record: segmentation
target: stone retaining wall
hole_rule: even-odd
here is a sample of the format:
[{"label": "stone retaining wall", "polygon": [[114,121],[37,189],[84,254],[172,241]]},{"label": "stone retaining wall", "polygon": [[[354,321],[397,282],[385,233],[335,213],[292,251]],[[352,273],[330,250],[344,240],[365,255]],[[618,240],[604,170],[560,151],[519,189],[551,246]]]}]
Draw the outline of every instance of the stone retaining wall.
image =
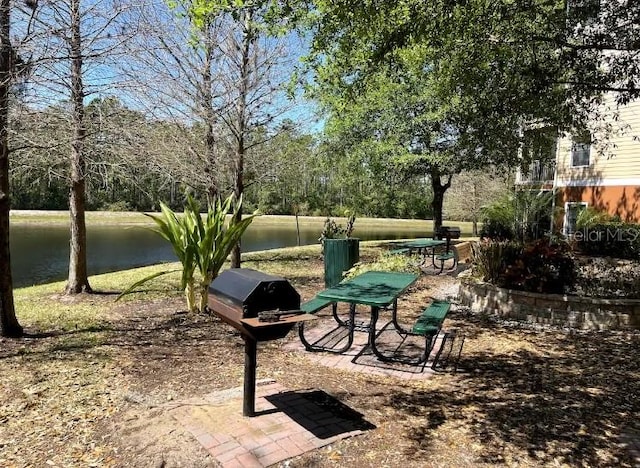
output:
[{"label": "stone retaining wall", "polygon": [[493,285],[463,280],[460,285],[459,296],[461,304],[469,307],[475,312],[492,312],[506,318],[583,329],[597,330],[614,329],[640,329],[640,300],[622,299],[601,299],[573,296],[533,293],[499,288]]}]

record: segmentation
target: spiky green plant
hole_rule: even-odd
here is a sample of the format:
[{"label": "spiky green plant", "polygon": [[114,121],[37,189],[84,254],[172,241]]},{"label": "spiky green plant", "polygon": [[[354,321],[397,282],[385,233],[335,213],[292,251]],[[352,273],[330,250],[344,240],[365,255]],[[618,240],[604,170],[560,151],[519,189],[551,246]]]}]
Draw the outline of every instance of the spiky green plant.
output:
[{"label": "spiky green plant", "polygon": [[546,225],[536,226],[545,216],[551,216],[551,208],[553,196],[552,192],[544,192],[525,190],[519,190],[508,194],[488,205],[482,208],[483,224],[483,237],[499,239],[517,239],[524,241],[532,237],[537,237],[536,232],[537,228],[542,228],[543,232]]},{"label": "spiky green plant", "polygon": [[[242,198],[235,203],[233,194],[224,201],[218,200],[209,206],[204,220],[201,214],[199,205],[190,195],[187,200],[183,215],[179,216],[165,204],[161,202],[161,215],[147,214],[157,225],[154,231],[169,242],[182,265],[182,271],[180,287],[185,291],[188,310],[192,312],[204,311],[207,305],[209,284],[217,276],[234,246],[251,223],[256,214],[245,217],[239,221],[235,221],[235,215],[241,208]],[[144,283],[161,275],[177,271],[171,270],[153,274],[137,282],[120,295],[123,296]],[[199,291],[200,301],[199,307],[195,298]],[[199,282],[195,277],[196,269],[199,273]]]},{"label": "spiky green plant", "polygon": [[614,221],[614,217],[603,211],[597,209],[591,206],[589,206],[579,211],[576,221],[576,228],[581,229],[588,228],[595,225]]},{"label": "spiky green plant", "polygon": [[474,274],[483,281],[495,284],[499,281],[500,277],[504,270],[506,265],[511,264],[519,256],[522,249],[522,245],[516,242],[510,241],[485,241],[487,240],[472,244],[474,261]]}]

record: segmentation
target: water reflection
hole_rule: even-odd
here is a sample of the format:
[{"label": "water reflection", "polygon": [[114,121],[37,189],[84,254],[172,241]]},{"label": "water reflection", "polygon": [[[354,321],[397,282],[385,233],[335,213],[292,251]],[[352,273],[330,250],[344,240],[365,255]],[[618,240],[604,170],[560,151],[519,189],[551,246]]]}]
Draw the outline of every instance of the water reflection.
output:
[{"label": "water reflection", "polygon": [[[67,275],[69,251],[69,232],[67,227],[59,226],[17,225],[11,227],[11,249],[14,286],[19,287],[66,279]],[[156,234],[142,227],[100,226],[88,226],[88,270],[91,275],[177,260],[170,246]],[[296,245],[296,227],[277,225],[256,225],[250,227],[243,237],[243,251],[247,252],[292,246]],[[356,234],[363,240],[374,240],[418,237],[422,235],[414,230],[400,231],[383,228],[368,231],[359,229]],[[317,244],[318,228],[312,228],[301,228],[301,245]]]}]

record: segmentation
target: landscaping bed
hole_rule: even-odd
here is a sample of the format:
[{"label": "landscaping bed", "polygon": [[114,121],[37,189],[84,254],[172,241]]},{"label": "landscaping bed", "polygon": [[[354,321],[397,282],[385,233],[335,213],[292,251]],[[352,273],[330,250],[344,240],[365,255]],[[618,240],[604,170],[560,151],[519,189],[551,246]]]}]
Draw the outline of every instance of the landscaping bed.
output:
[{"label": "landscaping bed", "polygon": [[640,262],[636,260],[621,259],[609,257],[596,257],[581,255],[576,257],[576,267],[577,275],[575,284],[570,292],[579,296],[587,296],[597,298],[609,298],[640,299]]},{"label": "landscaping bed", "polygon": [[[289,467],[480,466],[636,466],[624,443],[639,432],[640,365],[635,357],[640,349],[640,335],[633,332],[566,333],[553,327],[543,330],[513,327],[455,306],[444,326],[462,328],[467,335],[458,374],[442,373],[418,382],[337,370],[313,364],[304,353],[282,351],[283,340],[260,344],[258,378],[272,378],[293,390],[319,388],[365,416],[377,429],[291,460]],[[212,316],[185,314],[182,296],[171,277],[151,290],[114,303],[115,292],[150,272],[145,270],[92,277],[92,286],[104,294],[70,297],[58,295],[62,284],[31,288],[17,292],[18,314],[31,337],[21,340],[0,339],[0,422],[0,466],[109,466],[138,467],[161,466],[216,466],[216,461],[165,412],[166,404],[243,384],[243,345],[238,333]],[[322,289],[322,264],[317,246],[253,254],[245,266],[288,277],[305,299]],[[456,278],[424,276],[399,304],[408,316],[418,314],[430,296],[448,295],[455,288]],[[362,246],[360,255],[366,260],[377,256],[376,247]],[[287,339],[298,339],[293,332]]]}]

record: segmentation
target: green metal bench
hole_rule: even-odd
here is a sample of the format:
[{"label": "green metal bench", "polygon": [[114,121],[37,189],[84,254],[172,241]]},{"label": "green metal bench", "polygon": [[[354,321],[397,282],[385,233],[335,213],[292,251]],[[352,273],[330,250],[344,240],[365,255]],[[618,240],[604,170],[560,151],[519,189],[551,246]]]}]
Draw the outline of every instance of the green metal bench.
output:
[{"label": "green metal bench", "polygon": [[300,305],[300,309],[305,312],[310,314],[314,314],[323,309],[334,303],[331,300],[320,298],[316,296],[312,299]]},{"label": "green metal bench", "polygon": [[450,310],[451,304],[445,301],[433,301],[422,313],[414,325],[411,331],[412,334],[431,336],[437,335],[447,314]]},{"label": "green metal bench", "polygon": [[451,306],[450,302],[435,300],[425,309],[410,330],[404,330],[397,322],[394,314],[391,322],[384,327],[376,336],[376,338],[386,329],[389,324],[393,323],[396,331],[403,337],[401,342],[396,349],[397,351],[409,336],[417,336],[424,337],[425,343],[423,350],[419,357],[413,358],[405,356],[389,355],[382,356],[382,360],[386,361],[399,362],[414,365],[420,365],[426,362],[432,350],[445,318],[450,310]]},{"label": "green metal bench", "polygon": [[430,354],[435,344],[436,339],[441,329],[446,316],[450,310],[451,306],[450,302],[444,301],[434,300],[428,307],[424,309],[421,315],[417,320],[411,330],[409,334],[423,336],[425,339],[425,347],[423,353],[415,364],[421,364],[427,361]]},{"label": "green metal bench", "polygon": [[[351,320],[345,321],[338,316],[337,306],[337,302],[328,299],[322,298],[316,296],[312,299],[301,304],[300,309],[305,312],[311,314],[315,314],[331,305],[333,317],[337,324],[336,330],[343,328],[354,327]],[[317,343],[313,343],[308,340],[304,333],[305,325],[303,321],[298,324],[298,334],[301,341],[307,351],[325,351],[335,353],[341,353],[346,351],[353,343],[350,339],[343,348],[336,348],[322,345]],[[350,316],[355,310],[355,305],[350,305]]]},{"label": "green metal bench", "polygon": [[435,258],[437,260],[448,260],[452,259],[456,257],[456,254],[452,251],[450,252],[444,253],[436,255]]},{"label": "green metal bench", "polygon": [[434,256],[434,267],[439,268],[435,265],[435,261],[440,261],[439,273],[442,273],[444,269],[444,264],[446,261],[453,260],[453,264],[449,271],[456,270],[458,263],[469,261],[473,254],[472,245],[469,241],[453,245],[452,244],[451,250]]}]

